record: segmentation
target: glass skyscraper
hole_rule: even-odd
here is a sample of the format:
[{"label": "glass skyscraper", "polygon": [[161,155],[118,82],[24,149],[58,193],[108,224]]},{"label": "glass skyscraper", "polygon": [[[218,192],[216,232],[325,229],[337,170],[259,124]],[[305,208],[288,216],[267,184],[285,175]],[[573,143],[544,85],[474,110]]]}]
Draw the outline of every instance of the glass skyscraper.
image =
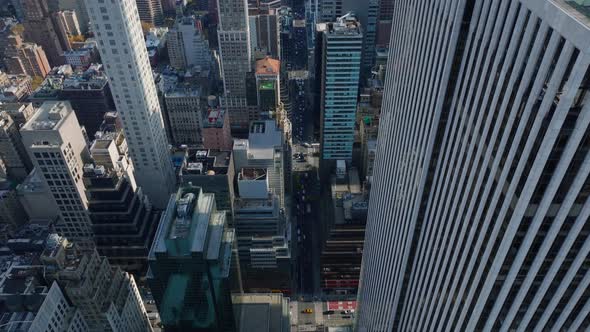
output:
[{"label": "glass skyscraper", "polygon": [[162,323],[167,331],[236,331],[231,300],[232,281],[231,277],[238,277],[230,273],[237,263],[232,261],[235,242],[235,234],[233,229],[227,229],[226,211],[217,211],[213,194],[203,193],[200,187],[188,185],[180,188],[170,200],[167,209],[163,214],[148,259],[149,268],[147,278],[159,311]]},{"label": "glass skyscraper", "polygon": [[321,132],[322,160],[351,160],[354,140],[354,136],[361,57],[363,41],[361,28],[359,23],[353,16],[347,15],[337,19],[334,23],[319,24],[318,29],[322,30],[322,59],[321,82],[322,86],[321,97]]}]

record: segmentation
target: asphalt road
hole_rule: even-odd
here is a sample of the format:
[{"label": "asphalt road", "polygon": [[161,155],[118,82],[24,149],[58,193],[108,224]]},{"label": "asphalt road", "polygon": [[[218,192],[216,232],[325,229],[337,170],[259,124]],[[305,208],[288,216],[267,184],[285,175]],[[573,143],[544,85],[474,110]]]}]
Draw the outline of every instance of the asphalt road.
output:
[{"label": "asphalt road", "polygon": [[312,150],[301,146],[295,145],[292,152],[296,153],[305,152],[307,155],[305,163],[293,159],[293,190],[293,208],[295,224],[294,237],[297,242],[297,257],[296,268],[298,283],[297,295],[300,300],[315,300],[319,295],[319,277],[320,268],[319,264],[321,236],[320,237],[321,221],[318,217],[319,205],[320,191],[316,168],[309,164],[316,164],[317,158],[312,157]]}]

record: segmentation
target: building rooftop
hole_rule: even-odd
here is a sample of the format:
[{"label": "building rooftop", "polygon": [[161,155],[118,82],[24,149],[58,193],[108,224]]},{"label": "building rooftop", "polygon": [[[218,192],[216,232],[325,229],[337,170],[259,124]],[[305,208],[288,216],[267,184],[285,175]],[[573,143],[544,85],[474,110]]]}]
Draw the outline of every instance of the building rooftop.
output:
[{"label": "building rooftop", "polygon": [[263,59],[256,61],[256,74],[259,75],[278,75],[280,71],[280,61],[269,57],[268,56]]},{"label": "building rooftop", "polygon": [[39,173],[37,168],[33,168],[33,169],[29,174],[23,181],[23,182],[16,187],[19,192],[27,192],[31,193],[40,192],[44,192],[47,190],[46,183],[41,174]]},{"label": "building rooftop", "polygon": [[267,173],[266,169],[260,168],[242,168],[241,172],[240,173],[239,180],[266,180],[267,174]]},{"label": "building rooftop", "polygon": [[276,147],[282,147],[283,141],[283,136],[281,131],[274,120],[268,120],[264,121],[253,121],[250,126],[249,136],[247,141],[241,140],[234,140],[234,149],[247,149],[249,159],[265,159],[269,160],[274,158],[274,152]]},{"label": "building rooftop", "polygon": [[63,90],[103,90],[108,83],[108,79],[101,64],[93,64],[83,71],[74,71],[70,65],[63,65],[52,69],[43,82],[31,95],[31,99],[45,99],[53,97],[57,98],[59,92]]},{"label": "building rooftop", "polygon": [[195,86],[178,86],[178,84],[175,88],[171,89],[168,90],[170,91],[165,92],[165,97],[168,98],[176,98],[197,97],[201,97],[201,90],[199,87]]},{"label": "building rooftop", "polygon": [[187,158],[182,170],[184,174],[205,175],[222,175],[227,174],[230,163],[231,155],[231,151],[211,150],[200,149],[196,150],[189,150]]},{"label": "building rooftop", "polygon": [[[220,246],[222,239],[213,237],[215,227],[226,223],[225,214],[216,211],[214,207],[214,195],[202,191],[200,187],[195,187],[190,185],[181,187],[176,194],[172,195],[166,210],[163,214],[149,255],[150,259],[156,259],[156,255],[165,253],[170,256],[201,255],[205,258],[209,255],[208,250]],[[211,241],[216,242],[211,245]]]},{"label": "building rooftop", "polygon": [[226,115],[226,111],[224,109],[216,108],[210,108],[204,121],[203,122],[203,127],[206,128],[222,128],[224,124],[224,120]]},{"label": "building rooftop", "polygon": [[362,34],[361,30],[360,23],[351,12],[341,17],[337,18],[336,22],[328,23],[325,31],[330,35],[358,35]]},{"label": "building rooftop", "polygon": [[21,131],[55,130],[60,126],[63,120],[73,111],[68,101],[60,101],[58,102],[45,102],[27,123],[22,127]]},{"label": "building rooftop", "polygon": [[253,331],[264,332],[286,332],[290,330],[289,305],[288,298],[283,297],[281,293],[275,293],[271,294],[247,294],[233,295],[232,300],[236,320],[239,324],[239,332],[249,332]]}]

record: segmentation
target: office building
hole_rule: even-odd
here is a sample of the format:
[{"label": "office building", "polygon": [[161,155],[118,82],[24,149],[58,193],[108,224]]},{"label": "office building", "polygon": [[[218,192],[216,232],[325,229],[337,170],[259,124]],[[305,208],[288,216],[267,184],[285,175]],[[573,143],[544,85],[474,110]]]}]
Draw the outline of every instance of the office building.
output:
[{"label": "office building", "polygon": [[24,28],[24,39],[30,42],[35,43],[42,47],[46,54],[50,64],[54,66],[63,64],[63,52],[70,48],[69,40],[53,19],[47,1],[45,0],[23,0],[24,18],[23,24]]},{"label": "office building", "polygon": [[67,37],[71,36],[80,35],[82,34],[78,21],[78,19],[75,10],[66,10],[62,11],[58,11],[53,13],[54,19],[61,34]]},{"label": "office building", "polygon": [[1,63],[4,63],[5,53],[6,55],[6,49],[8,45],[8,37],[18,32],[17,25],[19,21],[12,17],[2,17],[0,20],[0,53]]},{"label": "office building", "polygon": [[21,129],[22,140],[37,171],[44,179],[59,209],[60,219],[55,228],[58,233],[73,239],[85,249],[93,247],[91,223],[87,213],[87,200],[82,179],[84,164],[90,157],[82,131],[77,120],[76,116],[68,102],[46,102]]},{"label": "office building", "polygon": [[164,54],[164,51],[168,45],[168,39],[169,29],[166,27],[152,27],[148,32],[145,37],[146,46],[150,63],[153,68],[157,66],[161,56]]},{"label": "office building", "polygon": [[196,146],[202,144],[202,129],[203,107],[201,101],[201,90],[195,87],[179,87],[164,94],[164,99],[166,106],[166,115],[170,126],[169,130],[172,139],[171,144],[178,146],[183,145]]},{"label": "office building", "polygon": [[375,40],[375,44],[377,49],[388,49],[391,33],[392,22],[394,7],[394,0],[379,0],[379,10],[377,18],[377,27]]},{"label": "office building", "polygon": [[321,156],[322,160],[351,160],[354,140],[354,135],[361,60],[361,52],[363,41],[361,29],[358,21],[352,16],[346,16],[338,18],[337,22],[319,25],[323,35],[321,74]]},{"label": "office building", "polygon": [[25,179],[33,168],[33,166],[22,140],[19,130],[19,125],[8,112],[0,112],[0,158],[3,162],[6,168],[7,175],[9,179],[19,182]]},{"label": "office building", "polygon": [[352,13],[359,22],[362,27],[363,40],[362,59],[363,72],[369,72],[374,62],[375,56],[375,46],[377,33],[378,19],[384,14],[379,10],[380,2],[391,1],[393,0],[370,0],[366,1],[350,0],[318,0],[318,18],[320,22],[328,23],[337,21],[339,17]]},{"label": "office building", "polygon": [[89,39],[74,49],[65,51],[64,54],[65,62],[75,68],[82,68],[86,69],[93,63],[99,62],[99,58],[96,41]]},{"label": "office building", "polygon": [[0,72],[0,101],[7,103],[13,103],[23,101],[28,98],[32,91],[32,80],[30,76],[24,74],[8,75],[4,73]]},{"label": "office building", "polygon": [[8,264],[9,268],[0,275],[0,298],[3,303],[8,302],[12,304],[3,306],[0,310],[0,326],[7,331],[24,331],[28,332],[39,331],[66,331],[79,332],[88,331],[87,323],[79,310],[71,305],[62,288],[56,283],[46,285],[42,279],[35,275],[37,271],[33,267],[25,265],[33,261],[21,260],[25,257],[16,255],[3,262]]},{"label": "office building", "polygon": [[226,211],[217,211],[214,194],[204,193],[201,188],[188,185],[182,187],[171,198],[167,208],[163,214],[149,256],[148,282],[160,314],[161,320],[166,329],[172,331],[235,331],[235,324],[231,299],[232,284],[231,286],[232,269],[235,241],[234,230],[227,228]]},{"label": "office building", "polygon": [[202,125],[202,130],[203,144],[204,148],[208,149],[231,150],[233,146],[233,139],[231,135],[231,130],[229,122],[229,116],[225,110],[218,108],[210,108],[207,113]]},{"label": "office building", "polygon": [[249,19],[251,49],[254,59],[260,59],[269,56],[276,59],[280,59],[281,54],[279,32],[279,16],[276,9],[270,10],[260,10],[254,15],[250,14]]},{"label": "office building", "polygon": [[290,292],[290,250],[287,238],[289,222],[284,212],[285,196],[285,181],[287,170],[283,133],[277,126],[274,120],[252,122],[248,139],[234,139],[233,157],[236,176],[237,191],[233,203],[234,224],[236,228],[244,288],[251,291],[264,292],[275,290],[286,292]]},{"label": "office building", "polygon": [[238,325],[236,331],[243,332],[257,331],[260,332],[273,332],[277,331],[284,332],[291,330],[290,317],[290,303],[288,298],[279,293],[257,294],[250,293],[246,294],[236,294],[232,295],[232,301],[234,305],[234,311]]},{"label": "office building", "polygon": [[184,185],[191,185],[203,188],[208,192],[214,194],[217,208],[231,213],[232,204],[232,200],[234,196],[234,183],[235,173],[231,150],[208,150],[200,149],[196,150],[188,149],[186,158],[180,168],[179,175],[180,182]]},{"label": "office building", "polygon": [[[53,3],[57,2],[57,7],[51,8],[51,10],[58,11],[70,10],[75,12],[80,29],[82,33],[88,32],[89,28],[89,16],[85,4],[83,0],[53,0]],[[52,4],[50,0],[50,5]]]},{"label": "office building", "polygon": [[135,0],[139,14],[140,21],[156,26],[162,25],[164,21],[163,13],[162,4],[160,0]]},{"label": "office building", "polygon": [[11,233],[27,223],[29,219],[20,203],[16,189],[16,183],[5,179],[0,179],[0,225],[6,226],[10,233]]},{"label": "office building", "polygon": [[81,126],[84,126],[87,133],[91,138],[98,131],[106,113],[115,109],[113,98],[111,91],[108,77],[107,77],[101,64],[94,64],[83,71],[78,70],[74,71],[70,65],[56,67],[49,72],[46,78],[36,90],[31,95],[29,100],[38,106],[47,101],[69,101]]},{"label": "office building", "polygon": [[342,299],[354,299],[357,293],[361,266],[362,252],[365,234],[365,227],[368,203],[367,193],[362,191],[358,172],[356,168],[347,169],[343,163],[343,170],[336,175],[331,175],[330,186],[331,204],[326,212],[327,220],[323,224],[320,260],[320,284],[324,294]]},{"label": "office building", "polygon": [[222,107],[229,111],[232,129],[246,131],[249,123],[248,117],[247,96],[247,86],[246,82],[248,73],[252,71],[251,56],[251,50],[248,15],[248,9],[246,0],[217,0],[218,4],[218,10],[219,22],[217,34],[218,38],[221,63],[221,70],[224,87],[224,97],[222,100]]},{"label": "office building", "polygon": [[47,224],[51,224],[58,220],[60,216],[60,211],[55,199],[50,188],[38,168],[34,168],[23,182],[19,184],[16,188],[18,199],[24,210],[23,210],[31,221],[40,222]]},{"label": "office building", "polygon": [[129,146],[129,152],[135,171],[135,178],[156,208],[163,209],[166,205],[175,184],[174,176],[169,156],[168,145],[157,93],[141,29],[141,25],[134,0],[123,0],[113,4],[106,4],[106,2],[85,0],[96,31],[100,55],[106,67],[106,71],[112,93],[115,97],[115,105],[124,125],[126,139]]},{"label": "office building", "polygon": [[7,37],[7,46],[5,52],[5,57],[4,61],[6,65],[8,73],[18,75],[26,75],[43,78],[51,69],[47,56],[43,48],[37,44],[31,43],[23,43],[21,37],[16,34]]},{"label": "office building", "polygon": [[5,102],[0,105],[0,112],[5,112],[9,115],[19,128],[27,122],[33,115],[36,111],[36,108],[33,107],[32,103],[26,102]]},{"label": "office building", "polygon": [[277,109],[280,102],[280,61],[269,57],[264,57],[266,58],[256,61],[255,71],[257,98],[257,103],[260,112],[275,112]]},{"label": "office building", "polygon": [[46,242],[46,247],[39,258],[43,268],[43,276],[47,284],[58,284],[68,299],[68,304],[75,307],[87,325],[87,331],[115,331],[120,330],[137,332],[152,331],[140,293],[133,276],[116,267],[112,267],[106,257],[99,256],[98,252],[94,250],[87,252],[80,251],[75,243],[70,243],[66,238],[54,236]]},{"label": "office building", "polygon": [[212,55],[209,48],[209,44],[204,34],[203,29],[202,21],[193,16],[178,17],[173,28],[170,29],[167,36],[168,53],[171,66],[178,70],[182,70],[188,67],[198,66],[204,70],[210,69],[213,61]]},{"label": "office building", "polygon": [[129,272],[134,272],[141,276],[147,269],[147,257],[159,221],[160,213],[153,208],[141,189],[136,185],[131,164],[127,155],[127,144],[121,131],[97,133],[98,138],[91,144],[90,151],[94,163],[85,164],[83,178],[88,202],[88,211],[98,252],[108,258],[110,263],[118,266]]},{"label": "office building", "polygon": [[[400,1],[395,3],[389,60],[371,194],[357,317],[357,331],[538,331],[580,331],[590,326],[588,311],[588,251],[590,239],[585,231],[589,226],[588,175],[588,139],[590,132],[590,38],[590,18],[569,2],[561,1],[452,1],[444,8],[430,2]],[[449,19],[445,26],[424,24]],[[448,42],[447,47],[439,48],[439,42]],[[435,43],[423,36],[436,36]]]}]

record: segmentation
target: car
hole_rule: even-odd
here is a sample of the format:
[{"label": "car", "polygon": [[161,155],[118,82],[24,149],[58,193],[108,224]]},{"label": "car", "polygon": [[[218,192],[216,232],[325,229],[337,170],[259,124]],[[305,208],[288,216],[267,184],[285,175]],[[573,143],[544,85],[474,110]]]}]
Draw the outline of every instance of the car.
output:
[{"label": "car", "polygon": [[307,308],[303,310],[302,313],[309,314],[313,313],[313,310],[311,308]]},{"label": "car", "polygon": [[326,310],[328,311],[324,311],[323,314],[324,315],[328,315],[333,314],[336,312],[333,310]]},{"label": "car", "polygon": [[343,319],[349,319],[352,317],[349,315],[345,315],[347,316],[342,316]]}]

